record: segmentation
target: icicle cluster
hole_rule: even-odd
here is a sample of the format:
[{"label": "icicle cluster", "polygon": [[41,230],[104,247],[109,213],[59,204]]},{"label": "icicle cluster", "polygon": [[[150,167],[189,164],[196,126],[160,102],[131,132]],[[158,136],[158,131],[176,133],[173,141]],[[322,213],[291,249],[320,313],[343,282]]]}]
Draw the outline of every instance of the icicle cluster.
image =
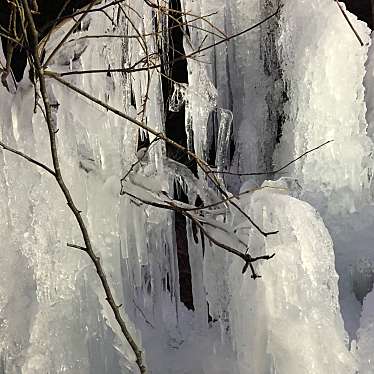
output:
[{"label": "icicle cluster", "polygon": [[[224,205],[205,217],[208,234],[232,247],[245,242],[250,255],[277,254],[272,260],[254,265],[262,278],[255,281],[241,271],[244,263],[203,238],[193,223],[186,221],[185,232],[194,308],[187,308],[181,299],[178,247],[181,238],[174,213],[154,207],[120,194],[121,188],[145,200],[160,201],[160,196],[185,196],[191,205],[199,199],[206,204],[218,201],[216,193],[201,171],[195,173],[175,159],[168,158],[166,145],[150,136],[151,145],[146,155],[137,146],[149,136],[130,122],[107,111],[49,78],[48,94],[51,101],[63,176],[86,222],[96,252],[102,262],[131,333],[144,350],[149,373],[228,374],[373,373],[373,304],[374,257],[372,253],[374,213],[372,207],[373,51],[366,46],[361,48],[333,0],[288,0],[274,18],[245,34],[195,55],[187,62],[188,83],[174,83],[169,102],[164,106],[161,76],[155,72],[139,71],[130,75],[116,72],[65,76],[67,81],[161,133],[165,131],[165,110],[177,113],[184,108],[187,147],[203,159],[215,164],[215,170],[245,173],[279,167],[307,150],[330,139],[334,142],[294,163],[275,181],[263,181],[272,174],[255,177],[218,175],[221,183],[232,193],[252,191],[237,198],[237,204],[265,230],[279,230],[279,234],[264,239],[237,209]],[[0,150],[0,275],[0,369],[8,374],[68,373],[72,374],[137,373],[134,356],[118,327],[107,304],[93,266],[82,251],[67,247],[67,243],[82,244],[80,232],[53,178],[42,170],[6,150]],[[141,43],[134,37],[154,33],[156,21],[165,26],[166,18],[156,18],[154,10],[141,0],[131,2],[128,19],[114,6],[107,13],[91,13],[81,31],[74,33],[47,68],[56,72],[130,67],[142,59],[168,50],[168,34],[159,39],[148,37]],[[181,4],[189,30],[183,40],[186,55],[255,24],[276,10],[276,0],[185,0]],[[48,133],[42,112],[34,101],[34,87],[26,77],[15,90],[0,89],[0,141],[50,166],[51,162]],[[369,43],[369,29],[351,14],[347,15],[365,43]],[[71,24],[67,23],[53,33],[47,47],[47,56]],[[93,38],[86,36],[107,34],[134,36]],[[211,13],[208,24],[200,17]]]}]

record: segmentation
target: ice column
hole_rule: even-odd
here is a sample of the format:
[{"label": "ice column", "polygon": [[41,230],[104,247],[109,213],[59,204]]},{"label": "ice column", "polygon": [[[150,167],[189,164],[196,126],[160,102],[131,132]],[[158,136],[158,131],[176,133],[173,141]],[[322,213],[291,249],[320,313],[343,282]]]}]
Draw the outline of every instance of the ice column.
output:
[{"label": "ice column", "polygon": [[355,16],[347,12],[349,18],[365,43],[362,47],[346,22],[335,2],[326,0],[308,1],[286,1],[281,12],[278,44],[280,61],[288,99],[284,107],[285,120],[283,124],[281,141],[274,159],[277,166],[281,166],[307,150],[330,140],[334,142],[304,158],[288,169],[289,173],[298,178],[304,189],[304,197],[317,206],[323,215],[326,210],[332,214],[353,211],[368,200],[372,161],[370,154],[372,149],[372,142],[366,135],[366,128],[363,77],[365,73],[364,65],[367,54],[367,44],[369,40],[369,30],[365,23],[357,21]]},{"label": "ice column", "polygon": [[262,278],[254,282],[249,277],[241,275],[242,261],[235,259],[230,268],[230,292],[232,296],[230,303],[230,316],[233,338],[239,362],[239,369],[242,374],[265,374],[269,373],[286,374],[308,373],[312,374],[339,373],[355,374],[356,362],[346,345],[347,338],[343,325],[338,300],[338,279],[334,266],[334,254],[329,234],[317,212],[309,205],[287,195],[274,187],[266,188],[242,199],[242,206],[258,223],[268,230],[278,229],[279,233],[265,240],[250,228],[248,246],[252,255],[276,254],[273,259],[256,264],[256,268]]}]

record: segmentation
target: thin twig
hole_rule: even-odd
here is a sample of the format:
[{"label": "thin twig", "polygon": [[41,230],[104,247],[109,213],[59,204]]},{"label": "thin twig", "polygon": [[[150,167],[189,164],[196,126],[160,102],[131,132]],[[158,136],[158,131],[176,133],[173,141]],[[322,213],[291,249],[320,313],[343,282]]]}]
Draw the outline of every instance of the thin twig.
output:
[{"label": "thin twig", "polygon": [[335,140],[329,140],[325,142],[316,147],[309,150],[308,150],[278,169],[272,171],[258,172],[242,173],[238,173],[226,171],[218,171],[212,170],[213,173],[216,174],[235,175],[238,176],[248,176],[269,175],[273,175],[278,173],[282,171],[295,162],[304,157],[308,154],[317,150],[330,143],[334,141]]},{"label": "thin twig", "polygon": [[11,147],[0,141],[0,146],[4,149],[19,156],[20,156],[30,162],[45,170],[52,175],[55,176],[55,172],[50,168],[46,165],[34,159],[26,154]]},{"label": "thin twig", "polygon": [[73,248],[81,250],[85,252],[87,252],[87,248],[82,246],[70,243],[67,243],[67,246]]},{"label": "thin twig", "polygon": [[[226,198],[229,196],[221,186],[211,170],[208,164],[194,153],[185,147],[169,138],[165,134],[154,129],[128,115],[104,102],[63,79],[58,74],[48,71],[44,71],[44,74],[54,79],[84,97],[113,113],[123,118],[154,135],[174,147],[184,152],[189,156],[196,160],[196,163],[217,188],[222,195]],[[279,233],[277,231],[265,232],[254,222],[250,216],[246,213],[233,201],[229,200],[229,203],[239,210],[260,233],[265,237]]]},{"label": "thin twig", "polygon": [[166,65],[172,65],[176,62],[182,61],[195,56],[199,54],[204,51],[211,49],[221,44],[229,41],[251,31],[260,26],[278,14],[282,6],[279,6],[276,11],[264,19],[257,23],[237,33],[222,39],[205,47],[196,50],[186,55],[179,56],[171,61],[152,65],[152,67],[144,67],[136,68],[139,62],[128,68],[101,69],[82,70],[78,70],[70,71],[59,73],[60,77],[71,75],[84,74],[107,73],[116,73],[114,72],[130,73],[142,71],[145,71],[149,69],[157,69],[163,67]]},{"label": "thin twig", "polygon": [[83,20],[87,15],[89,10],[95,5],[99,2],[97,1],[93,1],[88,5],[87,9],[71,28],[69,30],[58,44],[46,59],[43,65],[44,67],[48,66],[49,63],[53,57],[57,52],[60,49],[70,36],[78,27]]},{"label": "thin twig", "polygon": [[[228,252],[241,258],[245,263],[242,272],[244,274],[249,266],[251,270],[251,278],[255,279],[261,277],[256,273],[252,263],[261,260],[269,260],[274,257],[275,254],[269,255],[265,255],[256,257],[252,257],[250,254],[242,252],[233,247],[221,242],[211,235],[204,227],[204,223],[200,221],[197,217],[193,215],[183,208],[171,201],[168,201],[168,204],[165,204],[146,200],[133,194],[123,190],[123,194],[127,195],[134,199],[138,200],[144,204],[167,210],[171,210],[181,214],[196,224],[200,229],[205,237],[220,248]],[[220,226],[215,228],[223,230]]]},{"label": "thin twig", "polygon": [[140,313],[146,323],[154,329],[155,329],[155,327],[147,318],[144,312],[137,304],[133,298],[133,303],[136,308]]},{"label": "thin twig", "polygon": [[266,186],[262,186],[264,187],[260,187],[247,190],[244,191],[228,197],[221,200],[217,202],[206,205],[200,206],[201,207],[196,207],[186,208],[186,211],[202,211],[219,205],[224,204],[233,199],[237,199],[241,196],[245,194],[252,193],[266,188],[280,190],[287,190],[284,188],[280,187]]},{"label": "thin twig", "polygon": [[159,140],[161,140],[157,137],[155,138],[154,138],[148,146],[146,150],[142,155],[136,162],[132,164],[126,174],[121,179],[121,183],[123,183],[131,172],[132,172],[137,165],[142,162],[145,157],[149,151],[152,145]]}]

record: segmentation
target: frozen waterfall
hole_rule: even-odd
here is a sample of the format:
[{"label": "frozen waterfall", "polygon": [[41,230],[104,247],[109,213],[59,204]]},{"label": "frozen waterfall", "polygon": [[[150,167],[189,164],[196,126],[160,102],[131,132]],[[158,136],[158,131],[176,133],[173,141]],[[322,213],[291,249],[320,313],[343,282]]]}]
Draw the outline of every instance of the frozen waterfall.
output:
[{"label": "frozen waterfall", "polygon": [[[113,5],[100,12],[92,12],[52,59],[47,69],[64,75],[65,80],[150,127],[156,133],[172,133],[181,121],[187,148],[222,172],[217,178],[241,209],[223,203],[204,216],[208,234],[228,245],[256,256],[276,254],[274,258],[253,264],[261,279],[251,280],[249,272],[242,274],[243,261],[218,247],[191,221],[177,216],[174,212],[142,203],[141,198],[159,203],[174,198],[187,206],[217,204],[217,193],[204,174],[145,130],[51,79],[47,81],[63,176],[84,220],[130,332],[142,348],[149,374],[368,374],[374,372],[374,250],[373,160],[374,122],[374,50],[368,26],[347,10],[347,16],[365,44],[361,47],[334,0],[284,0],[277,14],[251,31],[223,43],[224,39],[268,17],[277,10],[278,0],[177,0],[169,2],[176,15],[183,13],[184,33],[178,46],[173,45],[171,33],[163,29],[171,20],[141,0],[123,1],[125,9]],[[133,352],[124,338],[107,303],[93,265],[83,252],[66,244],[82,245],[81,233],[54,179],[48,173],[5,149],[0,149],[0,374],[115,374],[138,373]],[[18,86],[9,79],[9,91],[0,87],[0,141],[51,167],[48,131],[27,70]],[[192,55],[177,81],[167,69],[141,70],[128,74],[108,69],[137,67],[152,56],[152,63],[168,62],[168,54],[174,47]],[[46,44],[46,56],[56,47],[74,21],[70,20],[56,28]],[[334,141],[309,154],[275,175],[273,171],[329,139]],[[264,230],[280,232],[265,238],[244,218],[247,213]],[[165,78],[169,78],[169,102],[165,102]],[[255,176],[236,175],[264,170],[264,174]],[[70,74],[97,69],[102,73]],[[139,145],[150,145],[145,157]],[[121,188],[141,199],[120,194]],[[0,51],[1,67],[6,59]],[[203,53],[194,51],[210,45]],[[146,37],[139,42],[139,32]]]}]

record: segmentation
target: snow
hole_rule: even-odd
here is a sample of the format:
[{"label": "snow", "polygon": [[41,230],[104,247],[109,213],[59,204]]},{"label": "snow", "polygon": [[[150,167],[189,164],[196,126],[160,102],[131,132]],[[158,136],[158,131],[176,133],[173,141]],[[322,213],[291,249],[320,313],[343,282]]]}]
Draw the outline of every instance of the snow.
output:
[{"label": "snow", "polygon": [[[374,257],[372,252],[374,216],[372,186],[374,58],[368,26],[347,14],[366,45],[360,46],[333,0],[289,0],[283,4],[279,17],[246,34],[188,59],[188,84],[175,84],[169,109],[176,112],[185,104],[188,147],[207,160],[209,144],[216,143],[215,170],[247,173],[268,170],[268,176],[218,176],[231,197],[262,229],[280,233],[264,238],[247,221],[242,213],[228,203],[193,214],[213,238],[253,256],[276,253],[274,258],[253,265],[262,278],[253,281],[248,273],[242,275],[243,261],[202,238],[197,228],[187,219],[186,229],[194,308],[190,311],[180,300],[177,246],[174,212],[153,207],[120,192],[125,191],[153,203],[171,203],[176,182],[190,202],[177,205],[190,208],[199,196],[205,205],[219,201],[216,193],[200,170],[199,177],[177,161],[167,159],[165,145],[159,140],[148,149],[137,150],[139,128],[130,122],[107,111],[48,78],[48,93],[53,109],[62,174],[88,228],[96,255],[100,257],[118,305],[133,337],[144,350],[146,363],[153,374],[226,374],[373,373]],[[8,151],[0,150],[0,279],[0,369],[9,374],[66,373],[72,374],[137,373],[134,354],[122,335],[108,305],[93,266],[82,251],[68,247],[67,243],[82,245],[80,231],[52,176]],[[160,47],[151,36],[140,45],[134,38],[112,38],[88,39],[84,36],[111,33],[136,35],[135,26],[144,34],[153,32],[154,11],[141,0],[132,2],[131,23],[111,7],[107,13],[120,21],[117,27],[101,12],[88,16],[85,29],[73,34],[70,41],[55,55],[48,68],[56,72],[130,66]],[[140,71],[128,76],[120,73],[65,76],[69,82],[159,131],[165,131],[161,81],[159,74]],[[34,89],[26,75],[18,87],[0,91],[0,140],[51,167],[48,133],[40,107],[34,108]],[[220,40],[224,36],[198,16],[212,13],[211,22],[229,36],[257,22],[273,12],[277,2],[266,0],[183,0],[182,5],[197,26],[183,42],[187,54]],[[335,141],[306,156],[274,177],[270,171],[329,139]],[[68,22],[53,34],[47,49],[48,56],[69,27]],[[137,161],[137,165],[121,184],[121,179]],[[214,31],[204,38],[201,27]],[[282,132],[276,127],[283,121]]]}]

